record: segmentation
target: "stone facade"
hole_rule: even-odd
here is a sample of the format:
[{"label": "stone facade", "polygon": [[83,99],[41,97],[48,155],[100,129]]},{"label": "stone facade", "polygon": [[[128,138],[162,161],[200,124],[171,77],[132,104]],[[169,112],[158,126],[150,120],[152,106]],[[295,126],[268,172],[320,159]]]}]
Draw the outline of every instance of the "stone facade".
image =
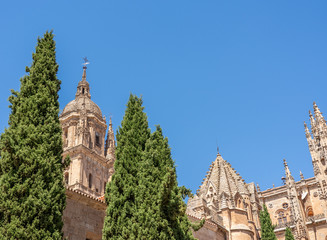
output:
[{"label": "stone facade", "polygon": [[[314,114],[309,113],[311,125],[311,133],[305,123],[305,133],[312,158],[314,177],[305,180],[301,173],[301,181],[295,182],[287,163],[284,159],[284,166],[285,170],[284,185],[263,191],[252,183],[246,183],[242,178],[219,153],[212,163],[206,176],[193,198],[189,199],[187,206],[187,215],[192,222],[199,222],[202,218],[206,219],[204,227],[192,234],[200,240],[260,240],[260,230],[259,213],[264,203],[267,205],[272,221],[276,225],[275,232],[279,240],[284,240],[285,230],[287,226],[291,228],[297,240],[327,240],[327,225],[326,221],[327,211],[327,128],[325,120],[316,104],[314,104]],[[64,157],[70,155],[71,163],[65,172],[67,204],[64,214],[64,236],[71,240],[100,240],[101,236],[106,206],[104,201],[105,185],[109,182],[114,171],[113,167],[115,159],[115,138],[110,118],[108,133],[106,120],[102,115],[100,108],[91,100],[90,88],[86,78],[86,67],[84,67],[82,79],[78,84],[75,99],[67,104],[60,116],[60,121],[63,129]]]},{"label": "stone facade", "polygon": [[219,152],[217,157],[210,167],[208,173],[199,189],[194,197],[188,201],[187,212],[191,218],[206,219],[219,228],[227,230],[226,238],[217,234],[205,225],[203,231],[196,233],[197,238],[203,240],[215,238],[233,240],[244,239],[255,240],[260,239],[260,224],[258,215],[264,203],[267,206],[273,223],[276,225],[275,231],[276,235],[279,240],[284,240],[285,231],[286,227],[290,227],[296,240],[327,240],[327,225],[326,221],[327,207],[327,168],[326,164],[327,154],[327,126],[325,120],[316,104],[314,102],[314,116],[310,111],[309,114],[311,125],[311,134],[305,123],[305,133],[312,158],[314,177],[305,180],[301,172],[301,181],[295,182],[292,176],[286,160],[284,160],[285,177],[282,178],[285,185],[262,191],[252,183],[246,184],[230,165],[227,161],[223,160]]}]

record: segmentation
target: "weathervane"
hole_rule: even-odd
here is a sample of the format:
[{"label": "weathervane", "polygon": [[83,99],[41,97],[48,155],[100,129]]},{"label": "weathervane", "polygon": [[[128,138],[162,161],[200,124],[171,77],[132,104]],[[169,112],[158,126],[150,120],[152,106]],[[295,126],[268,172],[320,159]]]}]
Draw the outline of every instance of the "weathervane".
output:
[{"label": "weathervane", "polygon": [[83,59],[84,61],[83,65],[85,65],[82,67],[86,69],[87,68],[86,65],[90,63],[87,58],[88,57],[84,57]]}]

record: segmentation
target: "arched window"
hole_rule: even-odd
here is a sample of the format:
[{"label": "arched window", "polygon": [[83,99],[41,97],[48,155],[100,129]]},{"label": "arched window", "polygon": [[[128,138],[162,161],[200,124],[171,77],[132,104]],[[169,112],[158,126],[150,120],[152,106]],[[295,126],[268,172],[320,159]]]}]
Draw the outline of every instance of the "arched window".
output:
[{"label": "arched window", "polygon": [[67,171],[65,174],[65,184],[68,185],[69,183],[69,174]]},{"label": "arched window", "polygon": [[285,211],[280,211],[278,214],[278,224],[282,224],[287,222],[287,218],[284,212]]},{"label": "arched window", "polygon": [[90,172],[89,177],[89,188],[92,188],[92,174]]},{"label": "arched window", "polygon": [[242,208],[242,203],[241,199],[238,199],[238,205],[237,203],[238,208]]},{"label": "arched window", "polygon": [[315,215],[314,214],[313,210],[311,206],[307,207],[307,209],[306,214],[307,212],[307,217],[311,217]]},{"label": "arched window", "polygon": [[235,198],[236,207],[239,208],[243,209],[243,199],[240,194],[237,193],[234,198]]},{"label": "arched window", "polygon": [[65,129],[64,132],[64,138],[63,143],[64,141],[64,147],[67,147],[68,145],[68,129]]}]

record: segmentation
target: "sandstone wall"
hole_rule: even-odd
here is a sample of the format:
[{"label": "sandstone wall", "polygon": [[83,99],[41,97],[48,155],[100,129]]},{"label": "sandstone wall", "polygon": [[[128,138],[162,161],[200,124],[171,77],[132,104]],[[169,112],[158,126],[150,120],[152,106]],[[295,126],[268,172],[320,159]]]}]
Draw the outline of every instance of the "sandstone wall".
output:
[{"label": "sandstone wall", "polygon": [[[210,220],[206,220],[206,221],[203,227],[197,231],[195,233],[193,230],[193,236],[200,240],[227,240],[228,238],[228,233],[226,229],[222,226],[219,225],[219,224],[211,222]],[[197,223],[201,220],[200,219],[194,216],[190,215],[188,215],[188,217],[191,222]]]},{"label": "sandstone wall", "polygon": [[63,231],[64,233],[64,237],[66,237],[70,240],[101,240],[102,236],[102,231],[105,214],[105,205],[103,202],[93,199],[72,191],[68,190],[66,192],[67,197],[66,204],[66,208],[63,215],[64,225]]}]

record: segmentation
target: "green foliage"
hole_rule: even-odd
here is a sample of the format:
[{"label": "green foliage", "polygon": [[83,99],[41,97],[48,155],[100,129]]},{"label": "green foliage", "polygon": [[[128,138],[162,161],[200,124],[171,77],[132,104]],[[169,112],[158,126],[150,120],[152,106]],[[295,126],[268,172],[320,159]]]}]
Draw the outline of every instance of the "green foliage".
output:
[{"label": "green foliage", "polygon": [[150,129],[149,129],[146,115],[143,111],[142,100],[132,95],[130,95],[124,117],[116,136],[117,142],[115,168],[115,172],[112,177],[112,179],[107,185],[105,198],[108,205],[107,208],[103,231],[103,239],[137,239],[139,228],[139,224],[136,219],[138,207],[136,203],[137,193],[137,187],[140,181],[137,177],[139,169],[139,165],[142,160],[143,151],[145,150],[145,145],[147,140],[150,136]]},{"label": "green foliage", "polygon": [[191,192],[184,187],[178,187],[177,180],[176,171],[173,159],[171,157],[171,152],[168,143],[168,139],[163,136],[161,126],[157,126],[156,131],[152,133],[147,142],[140,168],[138,178],[143,180],[138,185],[140,209],[138,217],[141,229],[139,236],[143,239],[194,239],[190,230],[191,225],[185,214],[186,207],[182,195]]},{"label": "green foliage", "polygon": [[0,151],[1,155],[0,164],[0,239],[62,239],[62,213],[64,209],[66,200],[63,180],[62,147],[61,129],[58,116],[59,112],[58,93],[61,84],[56,75],[58,68],[56,61],[54,35],[50,32],[46,32],[43,38],[39,38],[35,53],[33,53],[33,62],[31,68],[25,67],[28,74],[21,79],[20,91],[13,91],[9,99],[11,111],[9,119],[9,126],[1,136],[0,141]]},{"label": "green foliage", "polygon": [[103,239],[194,239],[190,230],[191,226],[185,213],[186,205],[183,200],[182,195],[186,195],[190,193],[185,187],[179,188],[177,184],[175,166],[173,161],[168,143],[168,139],[163,136],[160,126],[151,135],[148,126],[147,119],[142,106],[142,100],[131,94],[122,124],[118,131],[117,138],[117,159],[115,163],[115,172],[110,183],[108,185],[106,193],[107,211],[103,232]]},{"label": "green foliage", "polygon": [[197,231],[202,228],[205,223],[205,218],[203,218],[200,222],[196,224],[192,223],[191,226],[194,231]]},{"label": "green foliage", "polygon": [[295,240],[290,228],[288,226],[286,229],[285,236],[285,240]]},{"label": "green foliage", "polygon": [[274,227],[272,224],[269,213],[267,209],[266,205],[263,205],[263,209],[260,213],[261,234],[261,239],[264,240],[277,240],[277,239],[274,232]]}]

